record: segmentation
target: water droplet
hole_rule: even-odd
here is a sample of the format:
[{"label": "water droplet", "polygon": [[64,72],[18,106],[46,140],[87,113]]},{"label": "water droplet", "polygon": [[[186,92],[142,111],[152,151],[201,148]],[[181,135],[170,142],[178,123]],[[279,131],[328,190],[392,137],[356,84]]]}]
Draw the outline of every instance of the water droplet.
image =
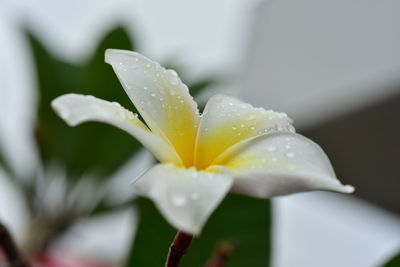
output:
[{"label": "water droplet", "polygon": [[243,128],[246,126],[243,124],[241,124],[240,127]]},{"label": "water droplet", "polygon": [[61,117],[65,119],[69,117],[70,116],[70,112],[66,110],[62,110],[64,111],[61,111],[60,116],[61,114]]},{"label": "water droplet", "polygon": [[232,130],[237,130],[237,128],[236,127],[232,127]]},{"label": "water droplet", "polygon": [[145,85],[143,88],[144,90],[148,90],[148,89]]},{"label": "water droplet", "polygon": [[274,146],[268,146],[267,149],[267,151],[271,152],[276,150],[276,147]]},{"label": "water droplet", "polygon": [[151,93],[151,96],[154,97],[157,95],[155,93]]},{"label": "water droplet", "polygon": [[169,92],[171,96],[174,96],[175,94],[175,90],[171,89]]},{"label": "water droplet", "polygon": [[199,193],[197,192],[193,192],[190,194],[190,198],[193,200],[195,200],[199,199]]},{"label": "water droplet", "polygon": [[286,155],[287,157],[292,158],[296,155],[292,152],[287,152]]},{"label": "water droplet", "polygon": [[286,167],[290,170],[294,170],[298,168],[294,165],[292,164],[291,164]]},{"label": "water droplet", "polygon": [[187,200],[186,196],[182,193],[176,193],[171,196],[171,200],[174,205],[180,207],[184,206],[187,202]]},{"label": "water droplet", "polygon": [[150,68],[150,64],[148,62],[146,65],[147,68]]}]

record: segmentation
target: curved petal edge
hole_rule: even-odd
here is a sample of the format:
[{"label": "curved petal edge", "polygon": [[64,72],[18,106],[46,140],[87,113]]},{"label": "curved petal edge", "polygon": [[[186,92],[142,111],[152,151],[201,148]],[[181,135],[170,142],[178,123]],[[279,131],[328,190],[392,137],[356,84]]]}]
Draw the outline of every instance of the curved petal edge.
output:
[{"label": "curved petal edge", "polygon": [[147,197],[153,200],[160,211],[170,224],[179,230],[196,235],[200,234],[201,230],[209,217],[219,205],[231,188],[233,181],[232,177],[228,174],[220,174],[197,171],[194,169],[188,169],[178,168],[170,164],[159,164],[151,169],[134,183],[134,189],[139,195]]},{"label": "curved petal edge", "polygon": [[299,192],[315,190],[322,190],[335,191],[343,193],[352,193],[355,189],[349,185],[342,185],[336,177],[330,162],[328,158],[319,145],[301,135],[293,133],[275,133],[255,139],[249,144],[240,149],[229,161],[224,164],[225,171],[231,172],[235,177],[234,184],[232,188],[232,192],[239,193],[260,198],[267,198]]},{"label": "curved petal edge", "polygon": [[116,102],[109,102],[89,95],[71,94],[66,94],[54,99],[51,104],[53,108],[56,112],[65,122],[71,126],[75,126],[88,121],[95,121],[110,124],[123,130],[129,133],[139,141],[161,162],[172,162],[179,165],[182,164],[180,159],[173,147],[166,142],[161,138],[150,131],[145,124],[140,121],[137,115],[126,109]]}]

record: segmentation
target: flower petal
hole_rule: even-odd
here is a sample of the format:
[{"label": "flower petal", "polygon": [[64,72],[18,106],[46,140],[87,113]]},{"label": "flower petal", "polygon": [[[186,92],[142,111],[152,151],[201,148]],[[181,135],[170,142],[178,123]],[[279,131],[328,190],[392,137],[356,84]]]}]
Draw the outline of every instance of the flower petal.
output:
[{"label": "flower petal", "polygon": [[153,200],[160,211],[164,216],[168,222],[178,229],[191,234],[199,234],[203,226],[209,217],[230,190],[233,180],[231,176],[227,174],[221,174],[196,171],[194,168],[190,169],[177,168],[170,164],[158,164],[150,170],[135,183],[135,189],[138,194],[148,197]]},{"label": "flower petal", "polygon": [[280,131],[294,131],[290,118],[284,113],[280,113],[269,110],[268,111],[262,108],[256,108],[233,97],[221,95],[216,95],[209,100],[206,106],[200,122],[196,145],[195,166],[199,169],[205,168],[212,164],[213,160],[228,148],[233,145],[247,139],[258,135]]},{"label": "flower petal", "polygon": [[137,115],[124,108],[119,104],[115,102],[110,102],[93,97],[89,95],[68,94],[59,97],[52,101],[52,107],[58,114],[62,118],[71,126],[75,126],[84,122],[91,121],[97,121],[107,123],[126,131],[136,138],[161,162],[168,162],[178,164],[182,164],[179,157],[171,146],[161,138],[150,131],[137,117]]},{"label": "flower petal", "polygon": [[193,161],[193,152],[199,119],[199,115],[197,105],[189,93],[186,85],[180,80],[175,71],[165,69],[157,63],[135,52],[121,50],[107,49],[105,57],[105,61],[112,66],[125,90],[151,130],[165,139],[172,144],[181,158],[185,166],[191,166]]},{"label": "flower petal", "polygon": [[306,138],[298,134],[290,133],[276,133],[264,136],[255,140],[242,149],[235,157],[225,162],[224,166],[234,173],[236,178],[231,192],[239,193],[255,197],[265,198],[299,192],[314,190],[326,190],[350,193],[354,191],[354,187],[347,185],[342,185],[336,177],[329,160],[324,152],[317,144]]}]

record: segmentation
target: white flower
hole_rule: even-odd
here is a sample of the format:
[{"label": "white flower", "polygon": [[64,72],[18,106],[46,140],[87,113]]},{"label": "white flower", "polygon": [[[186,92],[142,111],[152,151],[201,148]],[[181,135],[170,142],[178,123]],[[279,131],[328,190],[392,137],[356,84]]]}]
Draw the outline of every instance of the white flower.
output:
[{"label": "white flower", "polygon": [[135,182],[135,190],[141,195],[151,198],[164,216],[174,227],[188,233],[199,234],[207,219],[220,203],[229,191],[255,197],[264,198],[311,190],[326,190],[350,193],[354,190],[351,186],[344,186],[338,180],[327,157],[320,147],[309,139],[295,133],[291,121],[286,114],[253,107],[230,96],[216,95],[209,100],[202,115],[200,115],[196,104],[183,83],[174,71],[165,69],[157,63],[135,52],[119,50],[106,50],[105,61],[112,66],[129,97],[144,119],[146,125],[134,114],[119,105],[89,96],[70,94],[59,97],[52,102],[52,106],[69,125],[74,126],[87,121],[98,121],[111,124],[128,132],[140,141],[160,162]]}]

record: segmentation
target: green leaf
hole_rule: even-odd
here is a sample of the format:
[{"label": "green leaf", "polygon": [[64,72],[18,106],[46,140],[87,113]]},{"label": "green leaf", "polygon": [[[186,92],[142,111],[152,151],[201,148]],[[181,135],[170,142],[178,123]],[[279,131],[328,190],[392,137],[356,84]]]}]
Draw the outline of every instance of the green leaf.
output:
[{"label": "green leaf", "polygon": [[385,267],[400,267],[400,253],[398,253],[398,254],[394,256],[391,260],[384,265],[382,266]]},{"label": "green leaf", "polygon": [[[235,195],[229,195],[214,213],[211,217],[200,236],[195,238],[188,252],[185,256],[181,265],[183,267],[188,267],[203,266],[213,253],[219,242],[224,241],[231,242],[235,248],[232,256],[229,262],[229,267],[241,267],[245,266],[260,267],[265,267],[269,265],[270,238],[270,206],[268,200],[262,200]],[[138,229],[127,266],[163,266],[166,258],[169,246],[173,239],[176,232],[162,217],[151,202],[141,198],[138,202],[140,210],[140,220]]]},{"label": "green leaf", "polygon": [[102,175],[109,175],[136,152],[140,146],[138,142],[126,133],[111,126],[99,123],[89,123],[73,128],[66,125],[54,112],[51,108],[50,103],[53,99],[63,94],[70,93],[88,94],[111,101],[117,101],[127,108],[136,111],[123,90],[112,69],[109,65],[104,63],[104,53],[107,48],[134,49],[134,46],[124,29],[118,28],[106,35],[92,56],[86,63],[79,65],[64,62],[53,55],[29,32],[28,35],[36,65],[40,92],[38,122],[36,132],[37,140],[44,164],[55,162],[67,168],[70,177],[76,177],[88,171],[95,171]]}]

